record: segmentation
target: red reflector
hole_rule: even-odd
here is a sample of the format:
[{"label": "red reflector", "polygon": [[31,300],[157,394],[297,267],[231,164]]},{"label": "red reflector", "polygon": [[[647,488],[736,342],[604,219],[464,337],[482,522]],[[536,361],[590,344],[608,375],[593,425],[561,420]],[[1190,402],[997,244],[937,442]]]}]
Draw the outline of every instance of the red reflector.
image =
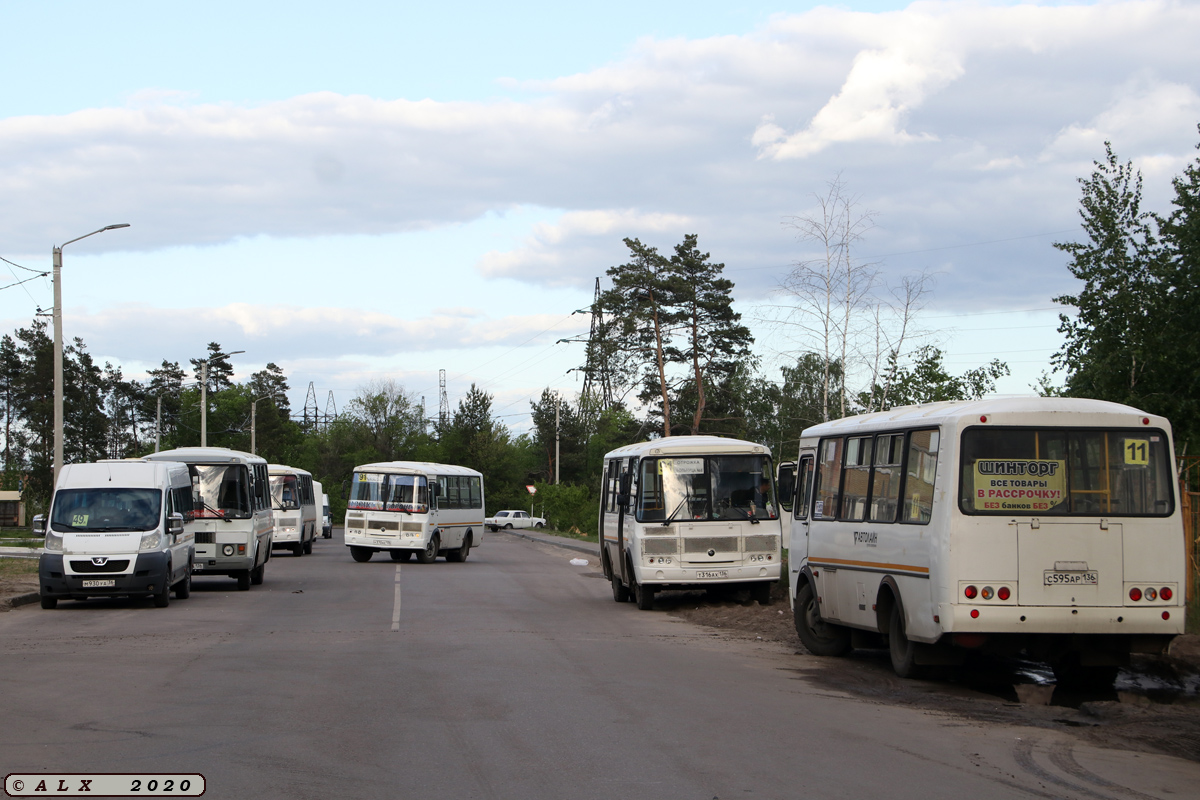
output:
[{"label": "red reflector", "polygon": [[1149,425],[1151,421],[1147,418],[1143,418],[1142,421],[1144,425]]},{"label": "red reflector", "polygon": [[977,609],[972,609],[970,613],[970,616],[974,619],[978,618],[979,616],[979,610]]},{"label": "red reflector", "polygon": [[998,590],[997,595],[1000,600],[1005,601],[1009,599],[1011,595],[1011,593],[1008,587],[1002,587]]},{"label": "red reflector", "polygon": [[1164,587],[1160,590],[1159,595],[1162,600],[1167,601],[1171,600],[1173,596],[1173,590],[1169,587]]},{"label": "red reflector", "polygon": [[1170,616],[1170,612],[1165,611],[1163,612],[1162,613],[1162,619],[1165,620],[1169,620]]},{"label": "red reflector", "polygon": [[985,415],[981,415],[980,418],[980,422],[982,423],[986,423],[987,421],[987,416]]},{"label": "red reflector", "polygon": [[1140,589],[1136,587],[1130,589],[1129,594],[1130,599],[1134,601],[1138,601],[1142,598],[1142,593]]},{"label": "red reflector", "polygon": [[964,589],[964,595],[969,599],[973,599],[977,596],[978,590],[974,585],[970,585]]}]

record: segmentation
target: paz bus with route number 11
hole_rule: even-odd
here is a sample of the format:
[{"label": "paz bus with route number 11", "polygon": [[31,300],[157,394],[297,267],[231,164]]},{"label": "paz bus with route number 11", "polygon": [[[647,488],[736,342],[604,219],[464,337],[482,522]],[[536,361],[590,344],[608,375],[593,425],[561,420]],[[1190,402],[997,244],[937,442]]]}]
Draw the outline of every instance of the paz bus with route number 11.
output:
[{"label": "paz bus with route number 11", "polygon": [[440,555],[453,562],[465,561],[472,547],[482,542],[485,515],[483,477],[480,472],[466,467],[425,462],[393,461],[355,466],[349,485],[344,539],[355,561],[368,562],[374,553],[386,551],[394,561],[406,561],[415,554],[419,563],[431,563]]},{"label": "paz bus with route number 11", "polygon": [[1109,687],[1132,652],[1161,653],[1184,627],[1185,554],[1170,425],[1166,419],[1118,404],[1086,399],[1026,397],[909,406],[827,422],[803,431],[797,463],[781,465],[779,479],[791,519],[789,556],[795,627],[806,648],[818,655],[842,655],[852,648],[887,645],[895,672],[906,678],[928,666],[961,664],[970,649],[1048,660],[1061,684]]},{"label": "paz bus with route number 11", "polygon": [[599,520],[602,545],[601,559],[604,576],[611,581],[615,602],[634,601],[641,610],[651,609],[657,591],[669,589],[750,588],[753,598],[762,604],[769,603],[771,586],[780,578],[782,526],[775,502],[772,462],[769,450],[761,445],[735,439],[704,435],[667,437],[620,448],[606,455]]}]

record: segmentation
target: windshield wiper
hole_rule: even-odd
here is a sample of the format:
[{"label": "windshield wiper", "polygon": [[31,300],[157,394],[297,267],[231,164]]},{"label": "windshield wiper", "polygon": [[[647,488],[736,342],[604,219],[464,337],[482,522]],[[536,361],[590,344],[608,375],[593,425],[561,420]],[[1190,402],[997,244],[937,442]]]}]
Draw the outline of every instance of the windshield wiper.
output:
[{"label": "windshield wiper", "polygon": [[665,525],[669,524],[673,521],[680,510],[694,498],[689,494],[684,497],[668,517],[662,524]]}]

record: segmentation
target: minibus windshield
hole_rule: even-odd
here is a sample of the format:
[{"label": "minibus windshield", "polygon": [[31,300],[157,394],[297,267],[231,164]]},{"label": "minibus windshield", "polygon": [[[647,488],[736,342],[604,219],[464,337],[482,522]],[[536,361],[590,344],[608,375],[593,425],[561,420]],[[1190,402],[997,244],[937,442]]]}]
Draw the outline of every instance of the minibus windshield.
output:
[{"label": "minibus windshield", "polygon": [[425,513],[428,509],[428,485],[426,476],[364,472],[356,472],[353,477],[348,505],[348,509],[380,510]]},{"label": "minibus windshield", "polygon": [[154,489],[120,489],[107,487],[92,489],[64,489],[56,492],[51,522],[52,529],[59,532],[132,531],[146,531],[155,529],[160,523],[162,492]]},{"label": "minibus windshield", "polygon": [[647,458],[642,460],[637,497],[637,519],[642,522],[668,522],[681,519],[696,520],[743,520],[776,519],[778,511],[775,500],[770,457],[758,455],[734,456],[698,456]]},{"label": "minibus windshield", "polygon": [[960,509],[969,514],[1096,516],[1167,516],[1173,512],[1172,471],[1169,466],[1168,438],[1162,431],[1153,429],[1109,430],[973,427],[963,432],[960,466]]},{"label": "minibus windshield", "polygon": [[295,475],[271,475],[269,479],[273,505],[278,509],[296,509],[300,507],[299,481]]},{"label": "minibus windshield", "polygon": [[224,518],[228,519],[251,518],[252,510],[248,469],[243,465],[212,465],[192,464],[188,466],[192,477],[195,509],[194,518]]}]

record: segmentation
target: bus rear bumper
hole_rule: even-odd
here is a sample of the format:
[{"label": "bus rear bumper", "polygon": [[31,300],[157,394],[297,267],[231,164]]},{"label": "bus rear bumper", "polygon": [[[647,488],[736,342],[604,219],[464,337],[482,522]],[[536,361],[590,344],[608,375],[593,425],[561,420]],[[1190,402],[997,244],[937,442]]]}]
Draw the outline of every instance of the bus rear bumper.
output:
[{"label": "bus rear bumper", "polygon": [[777,581],[780,577],[780,567],[778,563],[766,565],[723,566],[708,568],[662,568],[647,566],[640,567],[637,577],[639,584],[665,588],[699,588],[707,585],[771,581]]},{"label": "bus rear bumper", "polygon": [[1166,635],[1183,634],[1185,626],[1185,607],[1177,605],[1138,608],[1124,607],[1046,607],[950,604],[940,604],[938,623],[945,633],[1091,634]]}]

